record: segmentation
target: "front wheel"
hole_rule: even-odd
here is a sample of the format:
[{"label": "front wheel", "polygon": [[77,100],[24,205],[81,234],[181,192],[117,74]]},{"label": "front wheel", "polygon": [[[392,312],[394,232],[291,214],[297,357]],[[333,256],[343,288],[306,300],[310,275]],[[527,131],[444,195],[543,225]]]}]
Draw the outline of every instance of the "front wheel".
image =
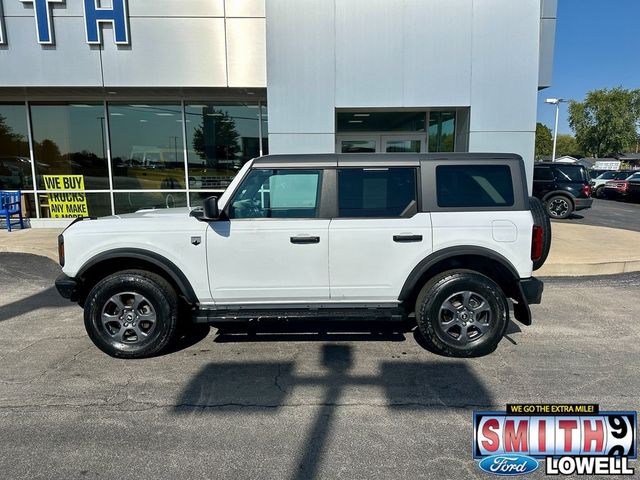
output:
[{"label": "front wheel", "polygon": [[565,219],[569,217],[573,211],[573,205],[571,201],[566,197],[561,195],[557,195],[552,197],[547,200],[546,205],[546,209],[548,214],[551,218],[560,219]]},{"label": "front wheel", "polygon": [[440,274],[425,285],[417,298],[415,310],[417,324],[420,332],[427,342],[436,352],[447,356],[460,357],[471,357],[485,355],[495,350],[506,330],[509,319],[507,301],[500,287],[491,279],[475,271],[463,270],[452,270]]},{"label": "front wheel", "polygon": [[142,358],[152,356],[166,348],[175,335],[177,325],[178,301],[175,291],[167,281],[158,275],[143,271],[132,270],[115,273],[98,282],[89,294],[85,303],[84,314],[85,327],[90,338],[97,347],[110,356],[122,358]]}]

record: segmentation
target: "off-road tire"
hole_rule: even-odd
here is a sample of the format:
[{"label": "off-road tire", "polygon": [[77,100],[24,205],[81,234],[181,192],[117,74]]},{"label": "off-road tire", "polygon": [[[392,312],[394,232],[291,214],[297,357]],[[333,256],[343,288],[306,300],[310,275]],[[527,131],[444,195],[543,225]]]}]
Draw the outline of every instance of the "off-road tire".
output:
[{"label": "off-road tire", "polygon": [[[506,331],[509,321],[509,313],[507,300],[499,285],[489,278],[477,272],[469,270],[450,270],[437,275],[425,284],[417,298],[415,308],[417,325],[420,333],[429,347],[437,353],[451,357],[474,357],[486,355],[494,351]],[[439,327],[441,306],[453,295],[468,291],[485,299],[491,312],[491,321],[487,330],[480,337],[465,344],[460,344]]]},{"label": "off-road tire", "polygon": [[[128,270],[115,273],[98,282],[88,294],[84,307],[84,320],[86,331],[93,342],[98,348],[112,357],[133,359],[153,356],[158,354],[170,344],[176,335],[179,307],[178,298],[174,289],[165,279],[156,274],[141,270]],[[130,292],[141,295],[152,308],[155,315],[155,325],[148,337],[137,343],[120,342],[113,338],[102,322],[103,310],[114,296],[127,295],[123,292]]]},{"label": "off-road tire", "polygon": [[[573,213],[574,209],[573,203],[571,199],[566,196],[562,195],[554,195],[546,200],[545,205],[545,209],[549,217],[555,219],[566,219]],[[556,212],[552,207],[554,206],[556,201],[559,202],[566,202],[566,209],[561,213]]]},{"label": "off-road tire", "polygon": [[534,196],[529,198],[531,212],[533,217],[534,224],[543,227],[543,235],[542,256],[537,260],[533,262],[533,271],[537,270],[543,266],[547,258],[550,251],[552,239],[552,227],[551,222],[545,210],[544,203]]}]

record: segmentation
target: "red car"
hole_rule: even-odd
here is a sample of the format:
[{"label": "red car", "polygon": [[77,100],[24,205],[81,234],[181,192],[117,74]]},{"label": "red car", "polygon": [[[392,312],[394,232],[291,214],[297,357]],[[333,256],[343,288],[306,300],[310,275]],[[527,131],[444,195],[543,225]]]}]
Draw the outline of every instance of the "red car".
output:
[{"label": "red car", "polygon": [[621,172],[613,180],[605,182],[604,189],[604,197],[614,198],[619,197],[626,197],[629,193],[629,180],[640,180],[640,172],[630,174],[627,172]]}]

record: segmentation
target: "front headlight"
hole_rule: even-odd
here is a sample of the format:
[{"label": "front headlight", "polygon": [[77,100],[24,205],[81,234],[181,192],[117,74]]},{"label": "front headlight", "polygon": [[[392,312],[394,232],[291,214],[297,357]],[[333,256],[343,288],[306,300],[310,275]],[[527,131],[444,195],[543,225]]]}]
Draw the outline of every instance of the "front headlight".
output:
[{"label": "front headlight", "polygon": [[62,234],[58,236],[58,246],[59,262],[61,267],[64,267],[65,263],[65,252],[64,241],[64,237]]}]

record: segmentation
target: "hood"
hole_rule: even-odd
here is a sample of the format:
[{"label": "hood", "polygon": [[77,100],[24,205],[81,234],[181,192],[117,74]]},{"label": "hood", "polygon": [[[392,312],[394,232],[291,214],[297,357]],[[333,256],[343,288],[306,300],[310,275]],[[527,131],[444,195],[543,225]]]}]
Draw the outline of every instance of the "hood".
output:
[{"label": "hood", "polygon": [[130,219],[153,218],[163,218],[165,219],[173,217],[182,218],[189,215],[191,209],[185,207],[180,208],[173,208],[151,209],[144,209],[128,214],[123,214],[107,217],[102,217],[105,219]]}]

